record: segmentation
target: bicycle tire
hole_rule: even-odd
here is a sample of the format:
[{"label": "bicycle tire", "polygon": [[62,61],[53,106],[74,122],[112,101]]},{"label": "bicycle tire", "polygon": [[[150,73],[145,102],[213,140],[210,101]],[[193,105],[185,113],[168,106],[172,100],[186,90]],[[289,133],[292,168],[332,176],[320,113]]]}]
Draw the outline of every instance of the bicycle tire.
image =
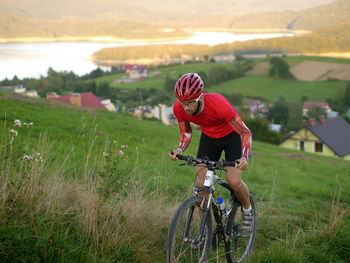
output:
[{"label": "bicycle tire", "polygon": [[[203,200],[202,198],[196,196],[185,200],[177,210],[171,222],[168,234],[166,249],[166,263],[172,263],[179,262],[183,263],[190,262],[197,262],[201,263],[206,261],[209,255],[212,237],[212,223],[211,212],[209,209],[209,213],[206,219],[206,236],[203,245],[199,245],[195,250],[192,246],[190,242],[184,242],[183,235],[187,220],[190,222],[188,237],[193,240],[195,237],[199,235],[199,231],[201,220],[199,213],[200,206]],[[192,219],[188,220],[188,215],[193,212]]]},{"label": "bicycle tire", "polygon": [[232,209],[227,221],[226,232],[229,237],[230,237],[228,241],[225,246],[226,254],[226,258],[228,263],[233,263],[242,262],[248,258],[251,255],[255,240],[257,230],[258,218],[258,208],[257,204],[256,199],[253,193],[250,193],[250,200],[251,204],[254,214],[254,221],[252,229],[252,233],[247,237],[242,237],[238,235],[239,230],[240,231],[239,227],[242,219],[241,205],[237,200],[233,205]]}]

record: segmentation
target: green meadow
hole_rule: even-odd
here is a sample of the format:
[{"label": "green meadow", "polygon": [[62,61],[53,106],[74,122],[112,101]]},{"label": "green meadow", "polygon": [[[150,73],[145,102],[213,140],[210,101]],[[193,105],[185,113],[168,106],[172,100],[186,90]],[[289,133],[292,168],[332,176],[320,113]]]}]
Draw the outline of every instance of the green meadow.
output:
[{"label": "green meadow", "polygon": [[[169,160],[167,156],[168,151],[178,146],[178,127],[168,127],[157,121],[139,120],[125,114],[78,108],[56,103],[49,104],[44,100],[34,100],[0,94],[0,262],[165,262],[165,244],[169,223],[178,205],[186,198],[192,195],[192,189],[196,180],[194,169]],[[253,155],[243,176],[251,191],[256,194],[259,206],[259,226],[254,252],[249,262],[347,262],[350,257],[350,227],[349,206],[350,202],[349,161],[312,154],[297,152],[253,140],[252,150]],[[194,136],[186,154],[195,155],[200,131],[194,128]],[[224,256],[220,255],[209,262],[225,262]],[[21,120],[21,127],[14,125],[14,120]],[[218,186],[218,194],[223,194]]]},{"label": "green meadow", "polygon": [[345,81],[318,81],[306,82],[289,80],[264,76],[253,76],[249,75],[240,78],[234,79],[212,87],[208,90],[211,92],[216,92],[220,93],[224,92],[229,94],[232,93],[239,93],[245,96],[265,98],[268,101],[274,101],[283,96],[287,102],[294,102],[300,104],[303,96],[307,96],[309,101],[326,101],[327,98],[335,98],[344,92],[347,82]]},{"label": "green meadow", "polygon": [[[200,71],[208,73],[209,68],[218,64],[212,63],[191,63],[190,64],[167,66],[149,70],[150,74],[154,73],[154,76],[148,78],[144,80],[131,83],[122,83],[114,84],[113,81],[120,78],[121,76],[125,76],[128,74],[118,74],[99,78],[95,79],[96,83],[99,84],[103,82],[107,82],[113,87],[117,87],[123,89],[138,89],[136,88],[145,89],[149,89],[153,88],[159,90],[165,90],[163,88],[166,76],[168,76],[173,79],[177,79],[180,76],[186,73],[191,72],[200,72]],[[223,63],[218,65],[228,68],[232,67],[233,63]]]},{"label": "green meadow", "polygon": [[[309,101],[325,101],[329,98],[336,99],[343,96],[347,82],[339,80],[317,81],[306,82],[276,78],[262,75],[246,75],[241,77],[234,79],[206,88],[206,92],[215,92],[233,94],[239,93],[245,96],[262,98],[268,101],[275,101],[283,96],[287,102],[301,103],[304,96],[307,96]],[[113,87],[127,90],[144,89],[156,89],[160,91],[165,91],[164,86],[166,75],[175,80],[183,74],[190,72],[204,72],[208,75],[210,68],[217,65],[222,66],[228,69],[232,68],[233,63],[222,63],[218,64],[212,63],[194,63],[190,64],[163,67],[155,69],[152,69],[148,72],[156,74],[144,80],[131,83],[113,83],[113,81],[127,74],[119,74],[95,79],[96,83],[108,82]],[[318,57],[301,57],[287,57],[286,61],[291,65],[299,63],[305,60],[310,60],[340,63],[350,63],[349,59],[342,59]],[[256,60],[256,65],[265,61],[265,60]]]}]

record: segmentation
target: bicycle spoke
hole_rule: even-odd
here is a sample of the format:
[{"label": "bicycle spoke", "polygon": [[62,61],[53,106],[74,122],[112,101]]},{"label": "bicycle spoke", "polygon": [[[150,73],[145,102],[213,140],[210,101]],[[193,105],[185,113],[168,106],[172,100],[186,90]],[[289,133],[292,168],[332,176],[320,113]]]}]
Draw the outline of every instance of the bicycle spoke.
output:
[{"label": "bicycle spoke", "polygon": [[208,252],[210,248],[209,238],[211,238],[211,234],[208,233],[211,231],[211,222],[210,225],[210,231],[208,231],[208,224],[205,225],[203,236],[201,240],[199,240],[200,227],[201,223],[201,217],[199,211],[200,203],[202,199],[198,198],[194,198],[187,200],[182,206],[177,213],[176,216],[171,225],[171,230],[168,247],[170,246],[167,251],[167,258],[168,262],[206,262]]}]

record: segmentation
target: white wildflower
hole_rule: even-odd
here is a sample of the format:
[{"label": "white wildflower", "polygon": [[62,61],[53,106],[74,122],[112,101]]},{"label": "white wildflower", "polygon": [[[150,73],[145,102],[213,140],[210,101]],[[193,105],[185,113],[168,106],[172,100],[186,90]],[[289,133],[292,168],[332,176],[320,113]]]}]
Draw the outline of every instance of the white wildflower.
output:
[{"label": "white wildflower", "polygon": [[124,153],[121,149],[119,152],[120,157],[121,156],[125,155],[124,154]]},{"label": "white wildflower", "polygon": [[33,122],[31,122],[30,121],[29,126],[33,126]]},{"label": "white wildflower", "polygon": [[122,144],[121,149],[128,148],[128,145],[123,145]]},{"label": "white wildflower", "polygon": [[21,127],[22,126],[21,121],[17,119],[17,120],[14,121],[14,126],[17,127]]},{"label": "white wildflower", "polygon": [[103,156],[108,156],[110,154],[107,152],[103,152]]},{"label": "white wildflower", "polygon": [[115,140],[113,140],[113,143],[116,144],[118,142]]},{"label": "white wildflower", "polygon": [[10,133],[11,133],[15,136],[19,135],[18,134],[18,132],[16,130],[12,129],[11,128]]},{"label": "white wildflower", "polygon": [[23,158],[29,161],[33,160],[34,158],[34,156],[32,155],[24,155]]}]

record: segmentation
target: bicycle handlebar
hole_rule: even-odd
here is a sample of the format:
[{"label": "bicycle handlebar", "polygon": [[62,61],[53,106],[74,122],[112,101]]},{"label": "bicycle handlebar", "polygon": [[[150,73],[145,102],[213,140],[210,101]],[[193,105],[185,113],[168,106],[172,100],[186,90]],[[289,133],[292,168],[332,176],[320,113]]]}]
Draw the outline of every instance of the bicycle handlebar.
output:
[{"label": "bicycle handlebar", "polygon": [[[186,156],[177,154],[176,156],[178,159],[186,161],[188,166],[194,166],[198,164],[205,164],[209,169],[214,170],[224,170],[225,167],[230,166],[237,167],[235,166],[239,163],[237,160],[233,161],[228,161],[224,160],[218,161],[212,161],[208,159],[210,158],[204,157],[203,159],[199,158],[195,158],[191,156]],[[174,154],[173,150],[169,153]]]}]

